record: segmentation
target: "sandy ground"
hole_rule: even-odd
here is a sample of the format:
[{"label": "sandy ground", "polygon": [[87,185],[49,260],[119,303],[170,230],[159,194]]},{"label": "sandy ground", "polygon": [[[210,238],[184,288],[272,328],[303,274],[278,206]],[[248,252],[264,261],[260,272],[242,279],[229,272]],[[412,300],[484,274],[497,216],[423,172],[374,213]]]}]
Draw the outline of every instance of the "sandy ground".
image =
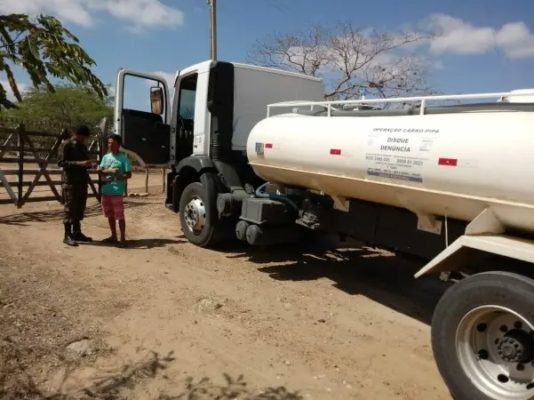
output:
[{"label": "sandy ground", "polygon": [[[374,249],[354,246],[327,250],[308,245],[261,248],[233,245],[216,250],[201,249],[188,243],[181,234],[177,215],[163,207],[161,194],[128,199],[126,212],[131,248],[122,249],[97,243],[70,249],[62,244],[61,206],[55,203],[28,204],[21,211],[10,205],[0,206],[0,399],[279,399],[450,399],[449,395],[438,373],[431,353],[429,320],[434,307],[445,286],[433,278],[416,281],[411,276],[421,263]],[[109,234],[98,205],[92,199],[84,225],[86,233],[99,240]]]}]

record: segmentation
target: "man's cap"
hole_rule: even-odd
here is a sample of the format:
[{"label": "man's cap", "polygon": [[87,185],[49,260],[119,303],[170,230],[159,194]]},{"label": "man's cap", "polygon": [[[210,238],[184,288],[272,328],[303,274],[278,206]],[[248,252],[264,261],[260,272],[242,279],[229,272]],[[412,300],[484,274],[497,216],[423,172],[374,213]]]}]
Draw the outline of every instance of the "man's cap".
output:
[{"label": "man's cap", "polygon": [[76,129],[76,133],[77,135],[86,136],[90,136],[90,130],[87,126],[83,125],[81,125]]}]

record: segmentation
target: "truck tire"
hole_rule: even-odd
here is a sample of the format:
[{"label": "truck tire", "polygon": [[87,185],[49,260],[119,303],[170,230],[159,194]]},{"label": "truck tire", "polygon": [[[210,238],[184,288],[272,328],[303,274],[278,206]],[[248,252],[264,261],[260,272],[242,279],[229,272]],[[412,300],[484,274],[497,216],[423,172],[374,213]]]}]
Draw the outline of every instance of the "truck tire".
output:
[{"label": "truck tire", "polygon": [[216,202],[217,192],[215,178],[212,173],[204,173],[201,177],[201,182],[193,182],[186,186],[180,198],[179,207],[181,225],[185,236],[193,244],[203,247],[208,247],[217,243],[220,238],[218,226],[218,217],[216,207]]},{"label": "truck tire", "polygon": [[504,272],[488,272],[469,277],[449,288],[437,305],[432,319],[432,347],[439,370],[455,400],[523,400],[534,399],[534,280],[521,275]]}]

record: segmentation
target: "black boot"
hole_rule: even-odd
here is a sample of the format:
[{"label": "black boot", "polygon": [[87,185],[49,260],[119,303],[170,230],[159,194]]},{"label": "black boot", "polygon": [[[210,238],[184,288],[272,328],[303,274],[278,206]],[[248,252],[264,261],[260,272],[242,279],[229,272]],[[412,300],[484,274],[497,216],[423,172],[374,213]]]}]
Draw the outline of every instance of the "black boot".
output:
[{"label": "black boot", "polygon": [[63,242],[68,245],[71,246],[78,246],[78,245],[74,239],[73,239],[71,231],[72,225],[73,224],[67,223],[64,224],[65,230]]},{"label": "black boot", "polygon": [[81,226],[80,221],[74,221],[72,225],[72,236],[74,240],[82,242],[92,242],[92,238],[85,235],[81,232]]}]

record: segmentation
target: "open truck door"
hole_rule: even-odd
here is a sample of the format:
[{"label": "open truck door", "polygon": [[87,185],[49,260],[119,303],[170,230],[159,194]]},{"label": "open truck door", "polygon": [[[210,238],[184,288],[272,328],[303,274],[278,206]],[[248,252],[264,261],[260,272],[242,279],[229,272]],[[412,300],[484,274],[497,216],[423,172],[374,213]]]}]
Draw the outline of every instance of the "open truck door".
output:
[{"label": "open truck door", "polygon": [[[114,131],[123,138],[123,147],[128,151],[134,153],[141,159],[144,164],[167,164],[170,159],[170,124],[169,91],[167,83],[164,77],[154,74],[145,73],[124,69],[120,69],[117,78],[114,118]],[[139,93],[129,91],[131,85],[130,78],[142,83],[141,88],[137,87]],[[128,99],[125,98],[128,92]]]}]

